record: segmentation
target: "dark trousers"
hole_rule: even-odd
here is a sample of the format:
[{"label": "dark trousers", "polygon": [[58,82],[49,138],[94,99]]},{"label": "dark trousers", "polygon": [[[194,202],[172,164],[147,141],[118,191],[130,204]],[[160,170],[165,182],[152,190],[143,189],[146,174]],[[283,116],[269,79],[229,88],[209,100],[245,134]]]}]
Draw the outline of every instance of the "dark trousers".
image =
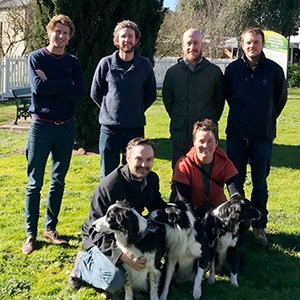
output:
[{"label": "dark trousers", "polygon": [[251,172],[252,186],[251,201],[254,207],[258,209],[262,213],[262,217],[258,220],[253,221],[252,226],[258,228],[265,228],[268,220],[267,219],[268,212],[267,207],[268,193],[267,178],[269,174],[272,154],[272,141],[254,141],[252,140],[227,137],[227,154],[236,167],[238,171],[240,189],[244,194],[244,187],[247,171],[247,164],[250,163]]},{"label": "dark trousers", "polygon": [[132,128],[120,128],[113,126],[109,126],[101,125],[99,142],[100,162],[100,177],[103,178],[106,176],[119,166],[120,162],[120,155],[122,152],[122,164],[126,164],[126,147],[129,141],[134,138],[139,137],[144,137],[144,127]]},{"label": "dark trousers", "polygon": [[28,181],[26,189],[25,200],[26,231],[28,236],[36,236],[39,216],[40,194],[42,188],[46,164],[49,155],[51,152],[51,171],[50,186],[46,206],[45,230],[54,230],[58,222],[58,217],[60,210],[65,184],[65,177],[69,168],[74,143],[75,131],[75,124],[74,119],[60,125],[56,125],[53,123],[32,119],[31,123],[26,151],[26,155],[28,162]]},{"label": "dark trousers", "polygon": [[[174,173],[175,166],[180,157],[185,156],[191,148],[192,146],[192,144],[185,147],[182,146],[177,144],[176,142],[171,139],[171,151],[172,157],[171,155],[172,163],[172,169]],[[175,199],[177,194],[175,182],[171,181],[171,191],[169,199],[170,202],[174,202]]]}]

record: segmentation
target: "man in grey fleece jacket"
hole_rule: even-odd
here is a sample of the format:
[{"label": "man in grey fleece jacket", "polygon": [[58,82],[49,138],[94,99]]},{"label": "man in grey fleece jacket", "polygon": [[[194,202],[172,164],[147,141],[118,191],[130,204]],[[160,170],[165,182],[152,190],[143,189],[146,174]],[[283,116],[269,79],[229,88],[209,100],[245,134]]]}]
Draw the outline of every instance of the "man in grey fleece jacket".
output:
[{"label": "man in grey fleece jacket", "polygon": [[91,89],[91,99],[100,107],[99,122],[101,124],[99,144],[100,158],[100,174],[102,179],[119,166],[120,160],[120,153],[124,154],[121,162],[125,163],[125,149],[128,141],[137,136],[144,136],[144,127],[146,123],[145,116],[145,112],[156,99],[156,82],[152,65],[148,59],[139,55],[135,50],[139,43],[141,34],[137,25],[131,21],[126,20],[118,23],[114,31],[114,45],[120,49],[112,54],[101,59],[95,71]]}]

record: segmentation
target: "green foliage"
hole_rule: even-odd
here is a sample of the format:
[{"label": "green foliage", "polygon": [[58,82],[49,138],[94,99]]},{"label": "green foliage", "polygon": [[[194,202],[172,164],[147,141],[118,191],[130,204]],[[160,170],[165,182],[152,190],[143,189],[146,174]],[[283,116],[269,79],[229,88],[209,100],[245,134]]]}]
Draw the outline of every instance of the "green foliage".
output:
[{"label": "green foliage", "polygon": [[291,87],[300,87],[300,66],[298,65],[289,65],[288,68],[288,76],[287,74],[288,82],[288,86]]},{"label": "green foliage", "polygon": [[[42,190],[38,242],[38,250],[25,257],[20,250],[25,240],[24,211],[24,196],[27,179],[26,174],[26,161],[24,153],[26,142],[27,132],[0,130],[1,145],[0,150],[0,200],[1,204],[0,217],[0,299],[24,300],[29,299],[62,299],[66,300],[81,299],[103,299],[93,288],[85,287],[76,292],[72,291],[68,288],[67,279],[72,268],[76,253],[81,247],[81,226],[88,214],[91,197],[99,179],[99,155],[92,153],[81,155],[74,153],[66,180],[66,187],[57,230],[70,241],[70,247],[64,248],[50,244],[41,238],[43,231],[43,219],[45,215],[46,201],[49,184],[50,164],[47,163],[44,186]],[[269,185],[269,220],[267,232],[270,246],[264,251],[253,244],[251,231],[246,234],[242,250],[245,264],[239,277],[239,288],[230,287],[228,274],[218,275],[213,287],[203,282],[202,299],[218,300],[223,299],[236,300],[240,299],[247,300],[277,300],[298,299],[300,291],[299,283],[300,271],[300,221],[299,214],[300,158],[299,153],[300,138],[299,134],[300,120],[298,114],[300,110],[300,89],[289,89],[289,99],[278,121],[278,135],[274,144],[271,171],[268,181]],[[163,199],[167,200],[170,192],[171,164],[170,159],[169,120],[160,97],[147,111],[146,136],[155,140],[157,147],[154,169],[159,175]],[[192,283],[187,283],[171,287],[169,300],[191,299]],[[15,109],[14,104],[0,109],[0,120],[13,120]],[[226,121],[228,110],[227,106],[220,121],[220,143],[224,145]],[[248,173],[246,184],[246,195],[250,198],[251,178]],[[138,299],[147,299],[145,296]]]},{"label": "green foliage", "polygon": [[[125,19],[130,19],[138,24],[142,33],[141,44],[139,51],[145,56],[152,60],[155,50],[155,44],[156,38],[164,13],[162,9],[163,4],[163,0],[116,0],[112,1],[94,0],[78,0],[74,1],[64,0],[35,0],[35,22],[33,30],[34,34],[31,49],[38,48],[46,44],[45,35],[45,27],[51,17],[55,14],[60,13],[68,15],[75,24],[76,30],[74,37],[72,38],[68,47],[68,51],[78,57],[83,68],[87,87],[89,93],[90,88],[94,72],[100,59],[116,50],[113,44],[112,37],[113,30],[117,23]],[[78,104],[76,113],[77,125],[77,141],[83,148],[88,148],[98,144],[99,127],[98,118],[98,108],[87,95],[84,100]]]},{"label": "green foliage", "polygon": [[285,36],[290,36],[293,32],[295,27],[299,26],[299,17],[300,11],[299,0],[279,0],[275,1],[271,0],[250,0],[251,4],[245,12],[244,18],[246,27],[251,26],[258,26],[264,29],[272,30],[280,33]]},{"label": "green foliage", "polygon": [[[221,37],[226,36],[239,35],[246,27],[260,27],[264,29],[276,31],[286,37],[291,35],[300,24],[300,9],[299,0],[246,0],[229,0],[225,1],[219,0],[180,0],[179,9],[191,9],[195,12],[199,12],[199,16],[203,16],[204,20],[203,24],[207,23],[211,25],[213,32],[206,32],[206,35],[210,35],[214,32],[219,32]],[[218,8],[215,12],[213,20],[210,15],[214,10],[214,8]]]}]

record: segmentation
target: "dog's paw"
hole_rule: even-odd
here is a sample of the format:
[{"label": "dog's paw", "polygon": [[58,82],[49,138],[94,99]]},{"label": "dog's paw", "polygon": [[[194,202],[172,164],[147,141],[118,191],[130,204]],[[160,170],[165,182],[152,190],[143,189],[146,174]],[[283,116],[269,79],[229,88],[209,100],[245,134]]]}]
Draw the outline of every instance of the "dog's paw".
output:
[{"label": "dog's paw", "polygon": [[237,279],[237,274],[232,274],[231,272],[230,281],[231,285],[233,285],[235,287],[239,287]]},{"label": "dog's paw", "polygon": [[162,293],[159,298],[159,300],[167,300],[167,294],[166,293]]},{"label": "dog's paw", "polygon": [[201,286],[196,286],[198,287],[194,287],[193,292],[193,298],[196,300],[200,299],[202,293],[201,288]]}]

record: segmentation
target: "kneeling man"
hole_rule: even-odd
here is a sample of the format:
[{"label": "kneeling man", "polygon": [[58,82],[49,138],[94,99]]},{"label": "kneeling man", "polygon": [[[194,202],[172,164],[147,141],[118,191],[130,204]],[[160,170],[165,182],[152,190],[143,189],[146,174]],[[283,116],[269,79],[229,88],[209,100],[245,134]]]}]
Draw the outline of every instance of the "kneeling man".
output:
[{"label": "kneeling man", "polygon": [[107,234],[95,231],[92,225],[95,220],[105,215],[109,206],[113,204],[118,200],[126,200],[141,214],[146,207],[150,211],[165,207],[165,203],[161,197],[159,190],[159,179],[157,174],[151,171],[154,159],[154,144],[149,140],[144,138],[138,137],[129,142],[126,149],[126,158],[127,164],[116,169],[101,181],[95,190],[91,204],[89,215],[82,227],[83,250],[78,253],[75,261],[75,265],[69,277],[69,283],[72,288],[76,289],[80,288],[83,283],[87,283],[96,288],[113,293],[122,288],[125,283],[125,274],[122,264],[126,263],[137,270],[141,270],[145,264],[145,259],[142,257],[136,260],[128,256],[117,247],[113,234]]}]

